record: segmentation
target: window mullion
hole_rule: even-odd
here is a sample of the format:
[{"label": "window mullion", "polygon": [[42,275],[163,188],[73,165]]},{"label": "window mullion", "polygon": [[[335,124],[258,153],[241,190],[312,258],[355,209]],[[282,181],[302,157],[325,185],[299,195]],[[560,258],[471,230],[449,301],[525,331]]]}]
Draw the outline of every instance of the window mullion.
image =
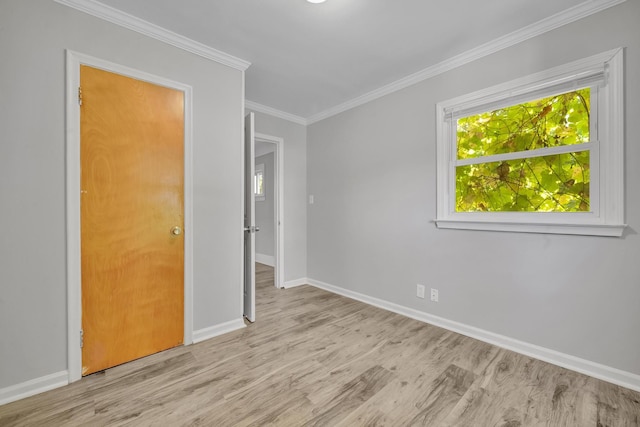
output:
[{"label": "window mullion", "polygon": [[483,156],[467,159],[460,159],[454,160],[455,166],[463,166],[513,160],[530,158],[569,153],[575,153],[590,150],[594,147],[595,143],[593,142],[585,142],[587,143],[544,148],[533,150],[513,152],[488,156]]}]

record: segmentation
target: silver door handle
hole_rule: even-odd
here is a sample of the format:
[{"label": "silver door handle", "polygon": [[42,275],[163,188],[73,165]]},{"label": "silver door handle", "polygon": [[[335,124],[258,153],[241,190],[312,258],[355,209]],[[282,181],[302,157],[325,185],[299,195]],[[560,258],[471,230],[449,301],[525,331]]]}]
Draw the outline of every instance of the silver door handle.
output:
[{"label": "silver door handle", "polygon": [[254,233],[260,231],[260,228],[256,226],[251,226],[247,227],[244,227],[244,231],[247,232]]}]

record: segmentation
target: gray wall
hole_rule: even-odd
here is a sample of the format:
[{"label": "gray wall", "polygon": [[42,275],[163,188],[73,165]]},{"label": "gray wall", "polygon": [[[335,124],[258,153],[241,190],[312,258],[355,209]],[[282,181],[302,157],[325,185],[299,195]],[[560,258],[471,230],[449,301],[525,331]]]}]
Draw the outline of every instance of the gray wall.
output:
[{"label": "gray wall", "polygon": [[65,208],[65,48],[73,50],[191,85],[193,89],[194,170],[194,330],[241,318],[241,211],[242,72],[229,68],[47,0],[2,0],[0,7],[0,177],[0,223],[5,225],[0,245],[0,388],[23,382],[67,369],[66,253]]},{"label": "gray wall", "polygon": [[255,158],[255,165],[264,164],[265,200],[261,201],[255,200],[255,221],[260,230],[256,235],[256,253],[269,256],[275,256],[275,231],[274,227],[275,217],[275,192],[274,186],[275,182],[274,175],[274,153],[270,153]]},{"label": "gray wall", "polygon": [[[308,190],[316,197],[308,212],[308,277],[327,283],[633,373],[640,374],[640,236],[640,169],[636,164],[640,156],[640,79],[640,1],[630,1],[320,122],[308,127]],[[626,221],[629,225],[624,238],[613,238],[452,230],[438,230],[431,221],[436,215],[436,156],[435,103],[621,46],[626,48]],[[416,283],[439,289],[440,303],[433,303],[416,297]]]},{"label": "gray wall", "polygon": [[306,203],[307,185],[307,130],[305,126],[258,112],[256,112],[255,124],[256,132],[284,139],[284,210],[283,217],[285,226],[284,231],[284,281],[290,281],[307,277],[307,207]]}]

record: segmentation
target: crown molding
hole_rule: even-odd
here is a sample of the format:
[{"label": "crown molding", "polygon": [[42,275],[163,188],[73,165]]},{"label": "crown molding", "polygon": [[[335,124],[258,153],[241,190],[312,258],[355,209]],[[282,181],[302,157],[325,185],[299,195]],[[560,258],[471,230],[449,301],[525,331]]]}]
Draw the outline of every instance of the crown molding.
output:
[{"label": "crown molding", "polygon": [[292,114],[270,107],[251,101],[245,99],[245,107],[254,111],[266,114],[305,126],[309,123],[305,118]]},{"label": "crown molding", "polygon": [[203,44],[121,11],[101,3],[95,0],[53,0],[58,3],[134,31],[189,52],[239,70],[244,71],[251,65],[250,62],[244,60],[215,49]]},{"label": "crown molding", "polygon": [[308,124],[312,124],[400,90],[489,55],[555,29],[622,3],[628,0],[589,0],[544,19],[486,43],[422,70],[331,108],[306,118]]},{"label": "crown molding", "polygon": [[[622,3],[628,0],[588,0],[580,4],[479,46],[391,83],[306,118],[247,100],[244,106],[256,111],[306,126],[359,106],[484,57],[542,34]],[[101,3],[95,0],[53,0],[56,2],[137,32],[195,54],[233,68],[244,71],[251,65],[248,61],[235,57],[136,17]]]}]

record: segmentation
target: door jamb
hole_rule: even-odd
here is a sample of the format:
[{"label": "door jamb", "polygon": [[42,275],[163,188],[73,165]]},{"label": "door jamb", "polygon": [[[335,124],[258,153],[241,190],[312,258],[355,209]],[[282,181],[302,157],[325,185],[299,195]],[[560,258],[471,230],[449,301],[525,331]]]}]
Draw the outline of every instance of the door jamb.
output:
[{"label": "door jamb", "polygon": [[66,50],[66,221],[67,261],[67,366],[69,383],[82,379],[82,356],[80,344],[81,316],[81,269],[80,224],[80,111],[78,99],[78,89],[80,82],[80,65],[86,65],[178,90],[184,92],[184,234],[184,334],[183,345],[193,344],[193,165],[193,156],[192,87],[178,82],[70,50]]},{"label": "door jamb", "polygon": [[276,288],[284,288],[284,193],[284,143],[283,138],[276,137],[256,132],[255,137],[256,142],[263,142],[275,144],[276,149],[274,159],[276,173],[275,176],[276,187],[274,206],[275,204],[275,249],[276,259],[274,284]]}]

